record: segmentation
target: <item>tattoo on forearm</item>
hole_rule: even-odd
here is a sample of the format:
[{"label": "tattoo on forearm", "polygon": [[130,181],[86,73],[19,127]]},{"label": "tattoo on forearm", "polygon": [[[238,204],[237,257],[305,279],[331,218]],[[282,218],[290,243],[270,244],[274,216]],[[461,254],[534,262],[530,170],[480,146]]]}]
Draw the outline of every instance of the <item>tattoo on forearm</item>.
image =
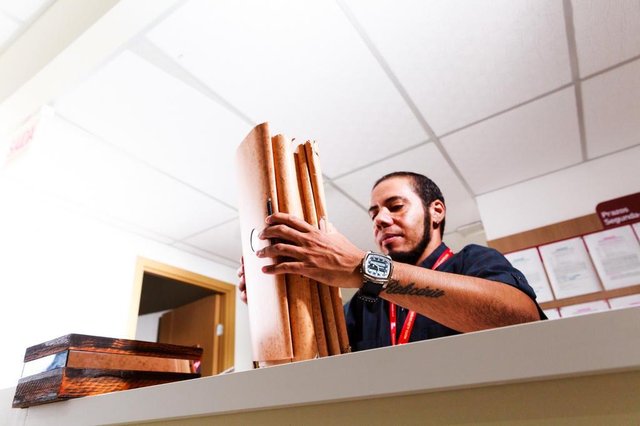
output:
[{"label": "tattoo on forearm", "polygon": [[445,294],[444,290],[431,288],[432,287],[419,288],[415,288],[415,283],[410,283],[406,285],[402,285],[399,281],[395,280],[391,280],[384,291],[389,294],[395,294],[410,295],[421,296],[431,298],[437,298],[442,296]]}]

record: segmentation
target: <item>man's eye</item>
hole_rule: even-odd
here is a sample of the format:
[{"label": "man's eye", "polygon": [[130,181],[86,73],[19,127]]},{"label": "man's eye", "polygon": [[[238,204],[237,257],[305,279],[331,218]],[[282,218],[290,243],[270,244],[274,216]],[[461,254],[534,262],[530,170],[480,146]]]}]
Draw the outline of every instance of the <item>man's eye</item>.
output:
[{"label": "man's eye", "polygon": [[401,204],[397,204],[389,207],[389,209],[391,212],[395,212],[400,211],[403,207],[405,205]]}]

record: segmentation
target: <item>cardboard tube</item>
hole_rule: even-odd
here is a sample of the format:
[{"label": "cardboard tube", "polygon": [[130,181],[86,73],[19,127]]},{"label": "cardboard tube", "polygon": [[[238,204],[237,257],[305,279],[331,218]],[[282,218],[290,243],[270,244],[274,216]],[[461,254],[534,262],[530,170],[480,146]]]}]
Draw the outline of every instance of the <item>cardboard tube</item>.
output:
[{"label": "cardboard tube", "polygon": [[[317,227],[318,225],[314,203],[312,189],[303,145],[299,145],[294,154],[298,184],[304,217],[307,222]],[[315,333],[319,356],[324,357],[329,355],[324,325],[323,317],[318,288],[318,284],[314,281],[309,280],[309,284],[311,293],[311,303]]]},{"label": "cardboard tube", "polygon": [[291,345],[290,324],[285,281],[284,276],[263,274],[261,270],[262,266],[272,263],[270,259],[257,258],[255,252],[270,243],[256,238],[257,232],[264,228],[267,214],[267,201],[271,200],[276,211],[278,201],[276,187],[272,145],[268,124],[264,123],[255,127],[247,136],[239,146],[236,157],[239,188],[239,205],[242,245],[247,289],[249,318],[254,362],[262,365],[274,363],[290,362],[293,356],[293,350]]},{"label": "cardboard tube", "polygon": [[[311,292],[307,281],[301,275],[287,274],[286,279],[287,296],[289,308],[293,353],[295,361],[311,359],[317,357],[318,349],[314,329],[311,304]],[[298,187],[293,155],[290,146],[290,141],[282,135],[277,135],[272,138],[272,142],[278,200],[278,206],[281,212],[289,213],[299,218],[304,218]]]},{"label": "cardboard tube", "polygon": [[[306,158],[308,165],[318,220],[323,218],[327,221],[326,201],[322,176],[319,159],[319,154],[315,142],[308,141],[304,143]],[[350,347],[344,314],[342,299],[339,288],[331,286],[329,291],[339,340],[340,349],[342,353],[351,352]]]},{"label": "cardboard tube", "polygon": [[[341,349],[340,340],[334,312],[335,310],[330,289],[327,285],[311,280],[311,283],[317,285],[319,297],[320,307],[328,352],[331,355],[341,354]],[[308,142],[298,148],[297,159],[300,165],[299,169],[302,175],[308,177],[309,187],[302,187],[311,201],[306,205],[309,207],[313,206],[314,210],[309,213],[313,219],[312,224],[319,227],[318,203],[324,203],[324,197],[319,197],[315,194],[320,191],[315,190],[311,173],[311,164],[307,149]],[[323,204],[320,210],[325,211],[324,204]],[[342,307],[339,312],[343,315]]]},{"label": "cardboard tube", "polygon": [[326,335],[325,331],[318,287],[318,283],[305,277],[310,288],[311,298],[311,304],[313,319],[315,334],[319,357],[325,357],[329,355]]}]

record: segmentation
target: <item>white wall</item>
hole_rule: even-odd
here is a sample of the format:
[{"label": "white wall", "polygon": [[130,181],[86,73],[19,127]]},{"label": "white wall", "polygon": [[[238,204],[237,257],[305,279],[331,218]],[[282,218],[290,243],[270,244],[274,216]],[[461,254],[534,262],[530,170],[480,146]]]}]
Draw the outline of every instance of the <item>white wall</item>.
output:
[{"label": "white wall", "polygon": [[[27,347],[70,333],[81,333],[112,337],[129,337],[133,292],[134,276],[137,258],[141,256],[231,283],[236,283],[237,278],[233,269],[136,235],[121,230],[87,215],[79,208],[0,175],[0,323],[2,327],[2,349],[0,353],[0,388],[14,386],[20,376],[24,352]],[[246,309],[237,306],[236,368],[242,370],[251,367]]]},{"label": "white wall", "polygon": [[594,213],[597,203],[640,191],[640,146],[631,148],[560,171],[500,190],[488,193],[477,197],[477,202],[488,241],[528,230],[589,214]]}]

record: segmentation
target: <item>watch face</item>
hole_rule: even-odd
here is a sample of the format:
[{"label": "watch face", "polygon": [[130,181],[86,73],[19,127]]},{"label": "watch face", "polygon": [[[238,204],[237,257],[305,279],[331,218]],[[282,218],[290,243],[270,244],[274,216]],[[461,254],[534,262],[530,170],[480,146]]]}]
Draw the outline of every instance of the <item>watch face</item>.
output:
[{"label": "watch face", "polygon": [[374,253],[370,253],[366,258],[364,268],[366,273],[372,277],[384,279],[389,277],[390,271],[390,260],[386,257]]}]

